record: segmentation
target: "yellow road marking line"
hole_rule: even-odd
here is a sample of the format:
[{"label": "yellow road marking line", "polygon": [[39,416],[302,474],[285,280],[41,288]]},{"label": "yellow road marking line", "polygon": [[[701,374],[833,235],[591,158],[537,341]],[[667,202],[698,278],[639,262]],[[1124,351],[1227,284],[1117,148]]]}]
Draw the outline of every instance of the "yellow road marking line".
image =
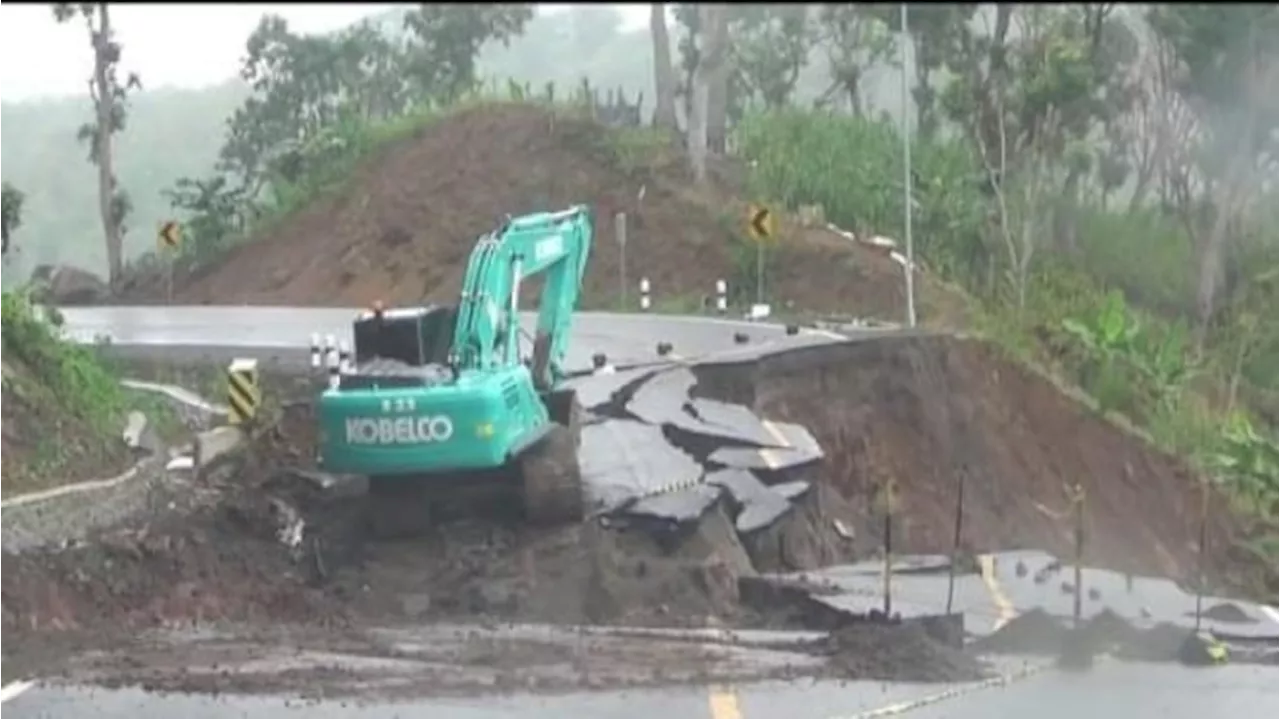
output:
[{"label": "yellow road marking line", "polygon": [[1005,686],[1034,675],[1052,666],[1046,662],[1027,666],[1013,672],[977,682],[959,686],[933,694],[850,715],[844,715],[834,719],[879,719],[883,717],[896,716],[917,709],[991,688]]},{"label": "yellow road marking line", "polygon": [[1017,613],[1012,603],[1004,592],[996,576],[995,565],[995,558],[991,555],[980,555],[979,560],[982,580],[997,608],[998,615],[993,627],[996,631],[1011,620],[1016,617]]},{"label": "yellow road marking line", "polygon": [[711,687],[709,697],[709,706],[712,719],[742,719],[742,714],[740,709],[737,695],[732,687]]},{"label": "yellow road marking line", "polygon": [[[761,448],[759,451],[760,456],[770,470],[776,469],[783,464],[777,457],[777,456],[772,448]],[[786,446],[790,446],[786,438],[773,422],[762,419],[761,424],[768,433],[780,444]]]}]

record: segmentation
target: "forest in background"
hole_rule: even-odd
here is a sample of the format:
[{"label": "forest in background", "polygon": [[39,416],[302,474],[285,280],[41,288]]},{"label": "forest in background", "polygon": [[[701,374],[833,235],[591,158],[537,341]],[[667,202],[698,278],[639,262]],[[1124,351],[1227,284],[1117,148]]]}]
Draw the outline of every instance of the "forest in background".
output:
[{"label": "forest in background", "polygon": [[[85,145],[75,139],[78,128],[92,115],[92,102],[84,95],[0,104],[0,157],[5,180],[23,191],[23,234],[30,239],[5,259],[5,275],[13,279],[26,277],[37,265],[69,263],[105,275],[106,259],[96,201],[96,171],[86,160]],[[252,92],[247,81],[233,77],[218,85],[201,89],[145,89],[129,94],[128,124],[115,136],[119,160],[116,172],[133,205],[124,240],[126,257],[135,257],[154,248],[156,227],[166,219],[185,219],[184,212],[174,210],[163,193],[182,177],[203,177],[212,171],[220,148],[209,139],[224,135],[227,121]],[[507,79],[539,89],[551,83],[562,88],[573,88],[585,78],[596,88],[620,89],[631,99],[642,93],[645,116],[653,108],[653,46],[648,29],[623,30],[621,17],[611,5],[583,6],[555,14],[534,16],[507,47],[497,40],[484,43],[477,62],[480,76],[505,88]],[[896,66],[887,64],[869,69],[865,87],[868,105],[896,113],[900,96]],[[811,102],[827,89],[826,69],[819,61],[803,67],[796,91],[798,101]],[[392,35],[401,30],[403,10],[371,16],[366,21]]]}]

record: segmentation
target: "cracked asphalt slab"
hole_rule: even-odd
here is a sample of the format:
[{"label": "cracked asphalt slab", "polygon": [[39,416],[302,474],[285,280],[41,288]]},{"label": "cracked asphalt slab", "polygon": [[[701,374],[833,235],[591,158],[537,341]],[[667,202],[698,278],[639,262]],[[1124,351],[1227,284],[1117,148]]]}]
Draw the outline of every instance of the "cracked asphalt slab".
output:
[{"label": "cracked asphalt slab", "polygon": [[[957,571],[954,586],[953,611],[963,615],[966,632],[973,637],[987,637],[1012,618],[1036,610],[1062,622],[1072,618],[1074,597],[1071,566],[1046,552],[1016,551],[988,555],[980,571]],[[1107,612],[1142,630],[1164,624],[1189,632],[1195,627],[1196,596],[1170,579],[1127,575],[1103,569],[1082,567],[1082,619],[1089,620]],[[856,616],[882,606],[882,562],[868,561],[772,576],[782,580],[804,580],[826,588],[812,597],[834,610]],[[1270,608],[1244,601],[1206,595],[1202,601],[1201,628],[1228,642],[1275,644],[1280,638],[1280,615]],[[937,613],[940,587],[947,583],[948,558],[937,556],[898,558],[894,563],[893,593],[894,610],[908,617]]]}]

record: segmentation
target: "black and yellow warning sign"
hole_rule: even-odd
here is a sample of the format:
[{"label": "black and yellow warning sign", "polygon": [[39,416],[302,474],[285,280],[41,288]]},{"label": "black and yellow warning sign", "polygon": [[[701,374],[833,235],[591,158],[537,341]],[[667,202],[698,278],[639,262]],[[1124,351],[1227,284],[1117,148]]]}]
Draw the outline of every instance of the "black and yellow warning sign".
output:
[{"label": "black and yellow warning sign", "polygon": [[774,219],[770,210],[766,207],[759,205],[753,204],[748,207],[748,231],[755,242],[762,242],[772,239],[774,232]]},{"label": "black and yellow warning sign", "polygon": [[181,226],[175,221],[170,220],[162,223],[158,232],[157,239],[159,248],[163,250],[173,250],[178,248],[181,243]]},{"label": "black and yellow warning sign", "polygon": [[241,425],[249,423],[255,418],[261,399],[260,375],[256,359],[236,359],[227,369],[227,400],[229,411],[229,422],[233,425]]}]

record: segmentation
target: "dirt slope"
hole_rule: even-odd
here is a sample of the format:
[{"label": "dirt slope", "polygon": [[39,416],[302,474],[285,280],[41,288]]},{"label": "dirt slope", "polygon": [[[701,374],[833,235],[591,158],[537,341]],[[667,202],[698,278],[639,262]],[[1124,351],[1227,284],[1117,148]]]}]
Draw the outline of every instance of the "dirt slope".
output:
[{"label": "dirt slope", "polygon": [[[586,307],[614,308],[618,301],[620,251],[614,233],[613,214],[629,213],[627,267],[630,301],[636,303],[636,284],[642,275],[650,279],[655,304],[712,295],[717,278],[742,278],[744,302],[754,294],[754,271],[749,252],[735,263],[728,239],[745,227],[746,206],[723,188],[696,190],[677,152],[657,152],[626,172],[611,154],[607,129],[591,122],[556,116],[536,106],[508,104],[478,107],[436,122],[363,162],[342,189],[290,217],[213,266],[175,281],[175,302],[361,306],[379,298],[396,303],[455,300],[462,272],[476,237],[494,228],[505,215],[559,209],[581,202],[595,211],[595,242],[586,282]],[[775,306],[891,318],[901,316],[901,270],[884,256],[863,250],[830,232],[796,227],[783,218],[778,227],[779,258],[770,297]],[[158,301],[165,296],[162,279],[138,278],[127,294],[130,302]]]},{"label": "dirt slope", "polygon": [[[981,342],[931,336],[895,338],[792,353],[765,360],[757,370],[739,370],[732,375],[700,373],[700,384],[709,394],[753,402],[764,415],[802,423],[811,429],[828,454],[824,478],[863,511],[875,505],[878,488],[891,478],[899,482],[901,507],[897,544],[903,552],[945,552],[951,544],[957,474],[965,473],[965,543],[974,551],[1034,547],[1069,558],[1072,545],[1071,524],[1051,516],[1067,508],[1063,484],[1080,482],[1087,492],[1086,563],[1124,571],[1187,579],[1194,578],[1199,495],[1196,478],[1181,462],[1111,424],[1061,392],[1057,387]],[[1237,589],[1274,586],[1274,576],[1231,546],[1244,529],[1224,514],[1220,500],[1211,532],[1212,570],[1220,584]],[[863,529],[875,531],[868,511]]]},{"label": "dirt slope", "polygon": [[628,271],[633,279],[646,274],[656,288],[684,284],[712,289],[716,275],[728,263],[723,230],[709,213],[672,191],[658,176],[631,178],[603,158],[601,126],[557,117],[532,106],[512,105],[472,109],[438,122],[363,163],[346,188],[289,218],[250,245],[242,246],[219,265],[190,280],[176,294],[179,301],[337,305],[364,304],[380,297],[393,303],[454,298],[469,252],[478,236],[495,228],[505,215],[561,209],[580,202],[596,210],[596,239],[587,286],[588,298],[597,301],[616,297],[619,251],[613,235],[612,213],[625,210],[632,215],[628,251]]}]

